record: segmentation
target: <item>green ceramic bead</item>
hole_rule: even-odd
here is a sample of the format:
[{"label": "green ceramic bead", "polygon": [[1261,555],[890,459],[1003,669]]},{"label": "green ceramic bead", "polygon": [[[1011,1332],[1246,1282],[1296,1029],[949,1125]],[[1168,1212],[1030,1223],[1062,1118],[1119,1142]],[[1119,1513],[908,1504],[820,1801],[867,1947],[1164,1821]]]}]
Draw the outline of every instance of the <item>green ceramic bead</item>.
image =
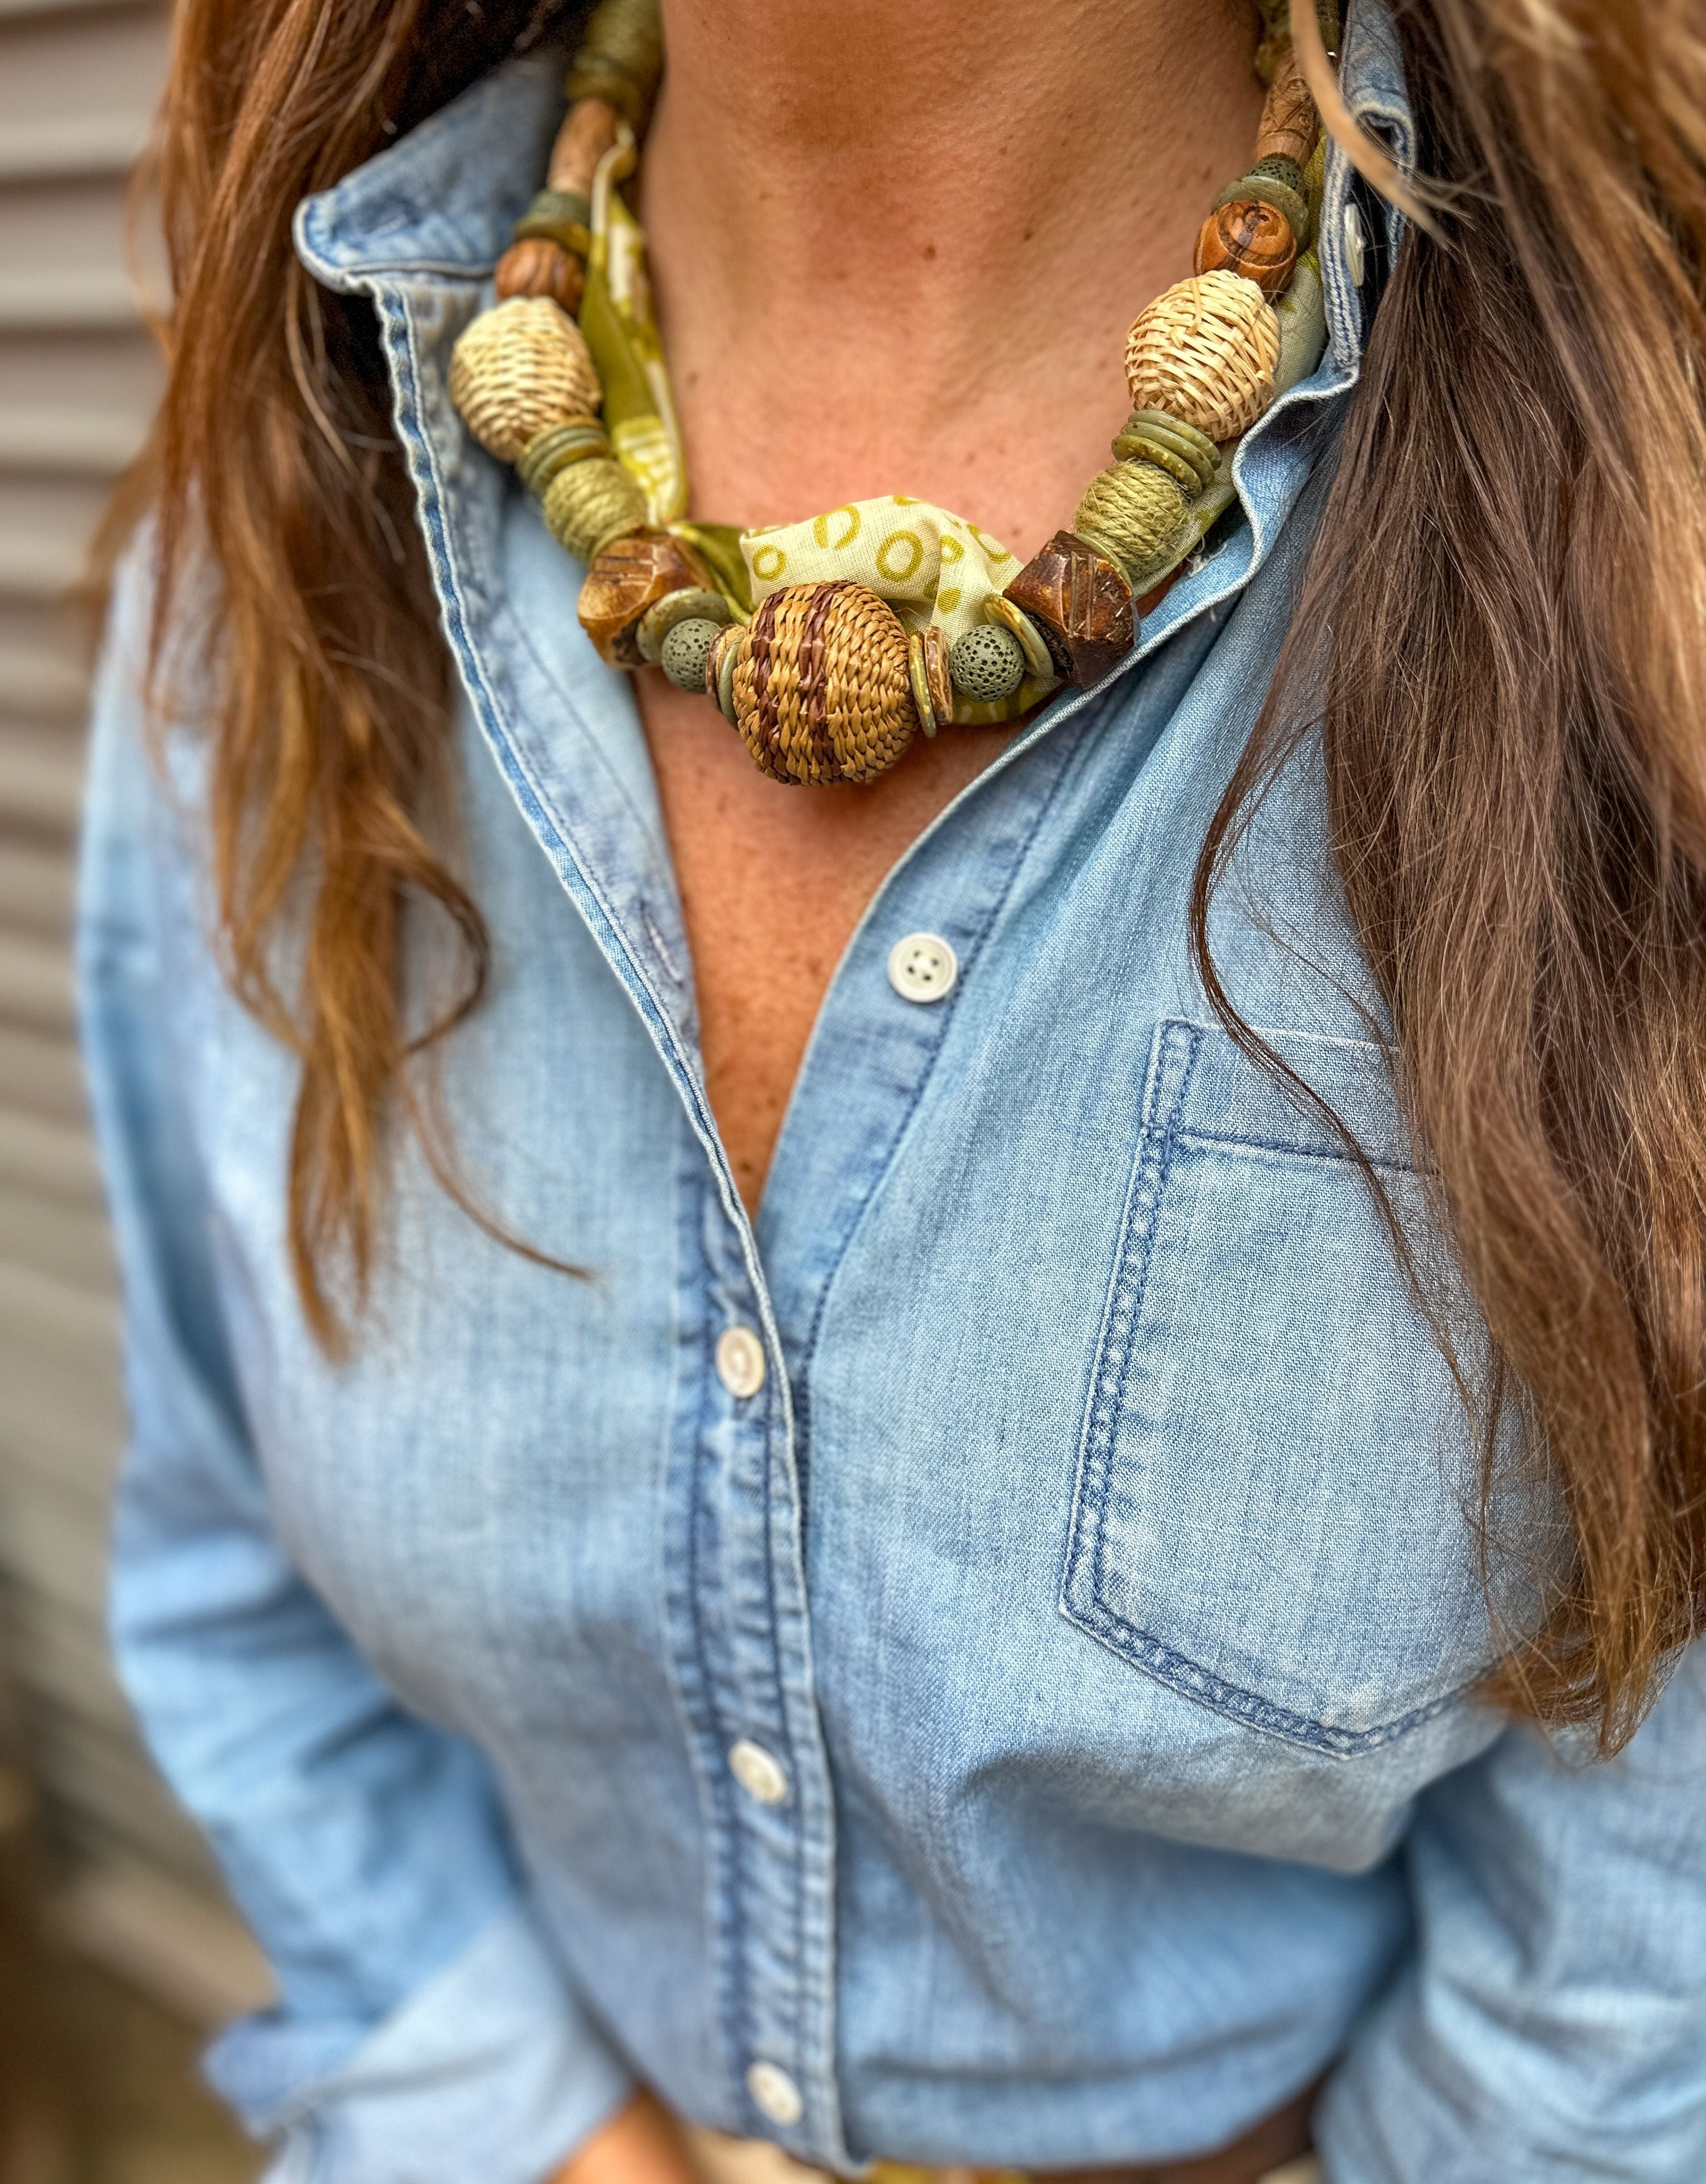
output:
[{"label": "green ceramic bead", "polygon": [[949,659],[950,676],[955,688],[969,700],[996,704],[1017,690],[1025,672],[1025,656],[1018,639],[1010,629],[995,623],[985,623],[963,634],[952,646]]},{"label": "green ceramic bead", "polygon": [[705,694],[706,664],[711,646],[718,634],[720,625],[705,617],[693,617],[675,622],[663,637],[658,661],[667,678],[679,688],[700,694]]}]

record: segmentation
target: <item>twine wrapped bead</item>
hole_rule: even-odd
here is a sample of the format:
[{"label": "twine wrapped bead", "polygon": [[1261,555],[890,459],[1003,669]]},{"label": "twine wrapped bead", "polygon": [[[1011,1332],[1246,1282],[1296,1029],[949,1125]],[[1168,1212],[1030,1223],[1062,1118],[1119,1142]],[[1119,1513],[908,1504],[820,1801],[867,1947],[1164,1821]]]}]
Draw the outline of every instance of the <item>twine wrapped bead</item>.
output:
[{"label": "twine wrapped bead", "polygon": [[541,499],[544,521],[554,536],[574,558],[591,565],[616,540],[644,526],[648,514],[644,495],[636,481],[614,460],[594,457],[566,466],[550,480]]},{"label": "twine wrapped bead", "polygon": [[1195,261],[1197,274],[1223,269],[1255,281],[1269,298],[1278,297],[1289,284],[1298,254],[1296,231],[1280,211],[1261,199],[1246,198],[1230,201],[1213,211],[1198,234]]},{"label": "twine wrapped bead", "polygon": [[609,103],[627,120],[637,136],[643,135],[662,67],[662,41],[657,0],[602,0],[590,15],[566,80],[566,95],[571,104],[592,98]]},{"label": "twine wrapped bead", "polygon": [[1272,308],[1257,284],[1233,273],[1216,270],[1179,283],[1155,300],[1135,320],[1128,336],[1125,369],[1134,405],[1164,410],[1215,443],[1238,437],[1261,417],[1274,397],[1274,369],[1280,355],[1280,329]]},{"label": "twine wrapped bead", "polygon": [[1178,480],[1164,470],[1140,459],[1118,463],[1100,473],[1084,491],[1073,520],[1073,532],[1121,570],[1134,591],[1142,588],[1143,578],[1168,560],[1187,527],[1189,502]]},{"label": "twine wrapped bead", "polygon": [[869,782],[896,763],[921,725],[912,692],[907,633],[889,604],[862,584],[838,581],[782,588],[766,595],[731,650],[720,644],[714,656],[722,673],[732,657],[732,699],[736,727],[761,770],[778,781],[814,784]]},{"label": "twine wrapped bead", "polygon": [[575,417],[596,417],[603,395],[597,372],[580,330],[555,302],[544,297],[515,297],[482,313],[464,331],[453,350],[449,374],[450,398],[476,438],[498,460],[514,465],[530,442],[544,432]]}]

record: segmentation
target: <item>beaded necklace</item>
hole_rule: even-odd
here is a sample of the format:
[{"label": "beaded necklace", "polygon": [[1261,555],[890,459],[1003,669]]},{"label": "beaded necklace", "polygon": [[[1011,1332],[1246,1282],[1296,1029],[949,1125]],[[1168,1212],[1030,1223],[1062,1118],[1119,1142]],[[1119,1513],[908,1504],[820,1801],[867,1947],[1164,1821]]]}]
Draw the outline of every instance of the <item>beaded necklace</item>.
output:
[{"label": "beaded necklace", "polygon": [[[1230,461],[1238,443],[1285,389],[1312,372],[1325,344],[1322,281],[1313,241],[1322,188],[1321,123],[1285,29],[1285,0],[1260,0],[1265,30],[1256,64],[1268,88],[1251,166],[1217,198],[1197,238],[1195,274],[1153,301],[1130,326],[1123,361],[1134,410],[1072,521],[1025,565],[974,525],[904,494],[848,504],[801,523],[750,531],[692,520],[681,439],[646,276],[644,236],[619,187],[633,172],[663,63],[656,0],[600,0],[572,63],[547,178],[495,270],[498,302],[471,321],[453,350],[449,393],[471,433],[539,499],[549,529],[587,567],[577,615],[603,659],[621,669],[656,664],[673,683],[712,699],[767,775],[790,783],[867,782],[894,765],[919,732],[1015,721],[1064,682],[1094,689],[1131,649],[1149,611],[1234,499]],[[1326,47],[1337,44],[1337,0],[1317,0]]]}]

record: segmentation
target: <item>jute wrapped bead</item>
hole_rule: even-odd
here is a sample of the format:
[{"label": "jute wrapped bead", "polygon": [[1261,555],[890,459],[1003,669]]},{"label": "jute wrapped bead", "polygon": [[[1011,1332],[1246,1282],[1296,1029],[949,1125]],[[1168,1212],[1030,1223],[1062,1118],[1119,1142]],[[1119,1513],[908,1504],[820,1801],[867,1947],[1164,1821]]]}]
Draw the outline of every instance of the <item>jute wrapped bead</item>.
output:
[{"label": "jute wrapped bead", "polygon": [[888,604],[867,587],[845,581],[780,588],[767,594],[739,635],[731,655],[721,644],[712,656],[720,671],[732,655],[732,702],[736,727],[761,770],[780,782],[815,784],[867,782],[878,777],[901,756],[919,727],[906,630]]},{"label": "jute wrapped bead", "polygon": [[550,428],[577,416],[596,416],[603,397],[598,375],[580,330],[556,303],[545,297],[516,297],[480,315],[465,331],[453,349],[449,376],[450,397],[477,441],[499,460],[514,465],[529,442]]},{"label": "jute wrapped bead", "polygon": [[1233,273],[1215,270],[1177,284],[1155,300],[1135,321],[1128,338],[1124,367],[1134,405],[1165,410],[1218,444],[1236,437],[1259,420],[1274,397],[1274,369],[1280,355],[1280,325],[1264,294],[1254,282]]}]

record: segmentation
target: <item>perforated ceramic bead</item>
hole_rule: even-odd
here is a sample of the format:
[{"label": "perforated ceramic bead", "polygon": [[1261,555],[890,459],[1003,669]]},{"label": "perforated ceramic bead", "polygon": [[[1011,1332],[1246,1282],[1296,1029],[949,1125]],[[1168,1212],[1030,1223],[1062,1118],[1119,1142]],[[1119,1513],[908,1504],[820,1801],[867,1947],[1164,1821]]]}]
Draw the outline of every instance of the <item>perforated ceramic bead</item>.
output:
[{"label": "perforated ceramic bead", "polygon": [[479,315],[465,331],[453,349],[449,376],[450,397],[477,441],[499,460],[514,465],[531,439],[576,417],[596,417],[603,397],[598,375],[581,331],[556,303],[544,296],[512,298]]},{"label": "perforated ceramic bead", "polygon": [[973,703],[997,703],[1014,694],[1023,680],[1026,666],[1023,650],[1016,635],[1006,627],[985,622],[964,633],[954,644],[950,654],[950,673],[955,689]]},{"label": "perforated ceramic bead", "polygon": [[667,678],[680,689],[701,694],[705,691],[705,666],[722,626],[706,618],[696,616],[674,622],[666,632],[660,650],[659,664]]}]

